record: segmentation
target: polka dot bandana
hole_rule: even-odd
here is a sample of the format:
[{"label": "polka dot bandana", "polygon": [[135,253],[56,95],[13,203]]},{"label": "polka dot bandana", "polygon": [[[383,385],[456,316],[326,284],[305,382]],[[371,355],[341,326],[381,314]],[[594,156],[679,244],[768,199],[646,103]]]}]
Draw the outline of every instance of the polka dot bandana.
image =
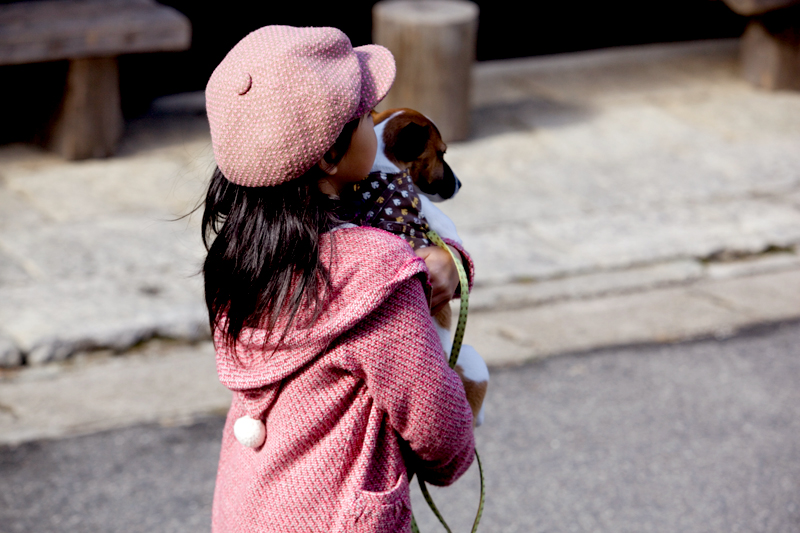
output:
[{"label": "polka dot bandana", "polygon": [[400,174],[387,174],[383,172],[371,172],[366,179],[358,182],[342,191],[342,215],[360,226],[372,226],[395,234],[403,238],[414,250],[432,245],[426,235],[429,230],[428,224],[421,210],[421,202],[409,174],[407,169]]},{"label": "polka dot bandana", "polygon": [[267,26],[250,33],[231,50],[213,72],[206,88],[206,104],[216,162],[229,181],[244,186],[274,186],[301,176],[317,163],[332,146],[346,123],[369,112],[388,92],[394,80],[396,69],[394,59],[388,50],[376,44],[353,48],[347,36],[336,28],[298,28],[286,26]]}]

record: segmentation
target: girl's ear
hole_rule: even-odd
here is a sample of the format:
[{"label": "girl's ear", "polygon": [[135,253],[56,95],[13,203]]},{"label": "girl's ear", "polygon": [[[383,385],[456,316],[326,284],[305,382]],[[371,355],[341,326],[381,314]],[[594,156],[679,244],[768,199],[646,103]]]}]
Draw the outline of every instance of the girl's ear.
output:
[{"label": "girl's ear", "polygon": [[329,175],[335,175],[338,169],[338,166],[330,161],[333,157],[330,151],[318,162],[317,166],[324,172]]}]

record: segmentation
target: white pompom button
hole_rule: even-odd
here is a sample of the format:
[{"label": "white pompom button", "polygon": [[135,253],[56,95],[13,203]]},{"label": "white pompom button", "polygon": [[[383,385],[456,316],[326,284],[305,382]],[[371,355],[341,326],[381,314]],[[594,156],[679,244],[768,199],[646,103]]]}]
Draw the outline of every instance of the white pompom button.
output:
[{"label": "white pompom button", "polygon": [[243,416],[236,420],[233,428],[236,439],[244,446],[251,448],[256,448],[260,446],[264,443],[266,436],[266,429],[264,423],[260,420],[255,419],[249,416]]}]

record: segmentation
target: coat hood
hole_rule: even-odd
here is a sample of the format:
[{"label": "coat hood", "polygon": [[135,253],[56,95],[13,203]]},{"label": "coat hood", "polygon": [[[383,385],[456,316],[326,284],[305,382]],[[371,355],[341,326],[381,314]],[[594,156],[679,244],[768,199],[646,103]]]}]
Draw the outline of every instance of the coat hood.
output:
[{"label": "coat hood", "polygon": [[262,419],[277,393],[281,381],[324,353],[341,335],[370,314],[403,282],[414,276],[426,276],[427,270],[423,260],[417,257],[405,241],[387,232],[366,227],[355,227],[335,230],[324,235],[320,244],[320,253],[323,264],[328,265],[331,282],[329,290],[324,296],[325,306],[315,321],[310,320],[311,310],[301,309],[282,341],[278,343],[284,330],[285,322],[271,332],[257,328],[243,328],[234,353],[224,341],[223,328],[217,328],[214,335],[218,376],[221,382],[235,393],[239,393],[251,417]]}]

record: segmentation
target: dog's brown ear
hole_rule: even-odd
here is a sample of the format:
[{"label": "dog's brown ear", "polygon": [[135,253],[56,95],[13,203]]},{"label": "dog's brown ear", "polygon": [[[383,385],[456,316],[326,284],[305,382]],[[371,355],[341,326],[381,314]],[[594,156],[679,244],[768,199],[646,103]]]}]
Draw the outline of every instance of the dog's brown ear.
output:
[{"label": "dog's brown ear", "polygon": [[399,161],[406,162],[410,162],[419,158],[425,150],[427,144],[430,138],[430,131],[428,127],[411,122],[402,128],[397,134],[392,152]]}]

